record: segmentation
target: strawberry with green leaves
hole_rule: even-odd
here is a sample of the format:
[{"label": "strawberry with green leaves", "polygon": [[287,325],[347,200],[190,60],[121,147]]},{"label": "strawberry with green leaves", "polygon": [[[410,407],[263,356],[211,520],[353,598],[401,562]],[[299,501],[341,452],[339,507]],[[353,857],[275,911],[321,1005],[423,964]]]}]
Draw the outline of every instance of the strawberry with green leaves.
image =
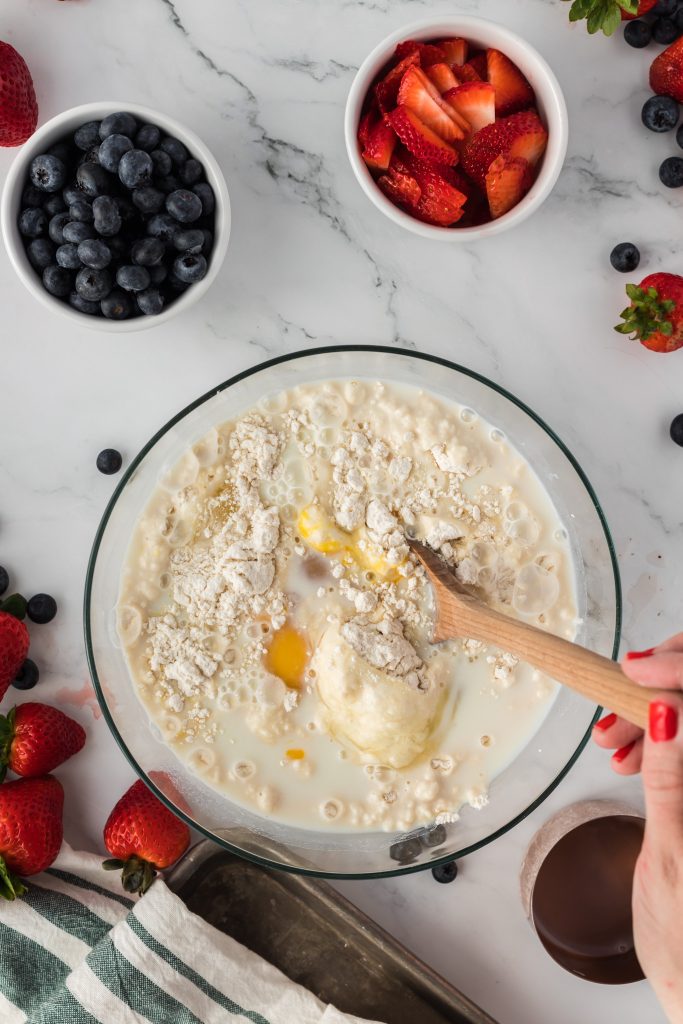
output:
[{"label": "strawberry with green leaves", "polygon": [[39,702],[27,702],[14,708],[5,716],[0,716],[0,782],[4,779],[7,769],[22,777],[33,777],[47,774],[83,748],[87,736],[82,726],[58,709]]},{"label": "strawberry with green leaves", "polygon": [[29,636],[28,631],[23,621],[26,613],[26,600],[17,593],[0,602],[0,701],[8,688],[17,676],[27,656],[29,648]]},{"label": "strawberry with green leaves", "polygon": [[612,35],[622,21],[641,16],[645,14],[655,6],[657,0],[573,0],[569,15],[570,21],[575,22],[586,20],[588,33],[594,34],[601,30],[605,35]]},{"label": "strawberry with green leaves", "polygon": [[640,285],[628,284],[625,290],[632,303],[620,314],[624,322],[615,327],[616,331],[639,341],[648,349],[658,352],[671,352],[683,347],[683,276],[666,273],[654,273],[644,278]]},{"label": "strawberry with green leaves", "polygon": [[0,899],[13,900],[27,891],[20,879],[43,871],[53,863],[61,847],[63,835],[62,819],[64,792],[57,778],[49,776],[11,781],[0,786]]}]

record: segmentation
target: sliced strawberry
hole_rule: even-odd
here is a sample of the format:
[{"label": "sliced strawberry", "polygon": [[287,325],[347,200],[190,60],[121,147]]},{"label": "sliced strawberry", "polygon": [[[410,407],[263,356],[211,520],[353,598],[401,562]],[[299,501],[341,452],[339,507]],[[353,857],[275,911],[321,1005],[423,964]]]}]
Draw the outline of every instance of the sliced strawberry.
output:
[{"label": "sliced strawberry", "polygon": [[496,115],[503,116],[525,109],[534,103],[534,92],[527,80],[509,58],[499,51],[491,48],[487,52],[487,79],[494,87],[496,95]]},{"label": "sliced strawberry", "polygon": [[495,92],[493,86],[487,82],[468,82],[449,90],[444,95],[444,100],[448,103],[469,122],[473,133],[478,131],[495,121]]},{"label": "sliced strawberry", "polygon": [[421,197],[421,190],[416,180],[408,174],[404,174],[390,167],[389,173],[380,177],[377,181],[378,186],[393,203],[410,211],[416,208]]},{"label": "sliced strawberry", "polygon": [[411,110],[443,139],[448,142],[464,139],[465,132],[456,121],[435,87],[420,68],[412,67],[405,73],[398,94],[398,104],[403,105]]},{"label": "sliced strawberry", "polygon": [[526,160],[507,156],[500,156],[491,164],[486,179],[486,189],[491,215],[494,219],[501,217],[515,207],[528,191],[533,182],[533,173],[530,165]]},{"label": "sliced strawberry", "polygon": [[401,141],[416,156],[440,164],[452,166],[458,162],[458,154],[454,148],[446,142],[419,118],[415,113],[405,106],[398,106],[394,111],[387,115],[389,122]]},{"label": "sliced strawberry", "polygon": [[468,45],[465,39],[459,38],[451,38],[453,39],[442,40],[439,45],[444,53],[446,63],[453,67],[463,65],[467,59]]},{"label": "sliced strawberry", "polygon": [[475,71],[481,80],[487,80],[488,70],[487,56],[485,51],[480,51],[478,54],[472,55],[467,63],[467,66]]},{"label": "sliced strawberry", "polygon": [[419,55],[420,65],[424,68],[436,63],[442,62],[447,59],[441,45],[417,42],[413,40],[407,40],[396,47],[395,56],[401,59],[408,55],[417,51]]},{"label": "sliced strawberry", "polygon": [[468,200],[467,192],[459,188],[457,183],[466,179],[451,167],[440,166],[415,157],[408,151],[392,158],[391,175],[414,180],[421,193],[416,209],[419,218],[435,225],[448,226],[459,220],[462,215],[462,208]]},{"label": "sliced strawberry", "polygon": [[362,149],[366,148],[372,129],[376,124],[378,119],[377,115],[372,108],[366,111],[361,118],[358,129],[357,137]]},{"label": "sliced strawberry", "polygon": [[385,117],[370,130],[366,144],[362,152],[362,157],[368,167],[378,170],[387,170],[397,141],[396,135],[392,128],[387,122]]},{"label": "sliced strawberry", "polygon": [[461,67],[458,68],[458,77],[462,83],[467,82],[474,82],[481,81],[486,76],[481,76],[468,62]]},{"label": "sliced strawberry", "polygon": [[443,94],[450,89],[454,88],[460,83],[447,63],[438,63],[428,67],[425,71],[428,78],[441,94]]},{"label": "sliced strawberry", "polygon": [[547,145],[548,133],[535,111],[525,111],[500,120],[482,129],[469,139],[462,152],[463,167],[466,172],[480,188],[485,189],[485,180],[489,169],[494,160],[502,154],[524,158],[533,166],[539,161]]},{"label": "sliced strawberry", "polygon": [[409,53],[382,78],[375,86],[375,97],[381,112],[386,113],[395,107],[399,88],[404,74],[412,66],[419,65],[419,51],[416,49]]}]

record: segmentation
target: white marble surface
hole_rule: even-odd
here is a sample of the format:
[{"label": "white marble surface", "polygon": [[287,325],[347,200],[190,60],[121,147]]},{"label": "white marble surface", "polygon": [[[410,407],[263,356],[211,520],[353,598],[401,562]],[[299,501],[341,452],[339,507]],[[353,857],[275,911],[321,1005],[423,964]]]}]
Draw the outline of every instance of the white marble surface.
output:
[{"label": "white marble surface", "polygon": [[[62,611],[53,626],[34,630],[33,652],[44,670],[39,696],[71,707],[90,732],[87,750],[59,772],[67,787],[66,832],[71,843],[97,848],[108,808],[132,779],[89,694],[81,627],[82,582],[91,539],[114,482],[95,472],[94,457],[102,446],[119,447],[129,458],[171,414],[215,383],[271,354],[332,342],[397,344],[449,356],[501,382],[546,417],[576,454],[598,491],[614,533],[624,579],[626,646],[650,645],[680,626],[683,453],[667,439],[668,423],[683,407],[683,355],[654,356],[610,330],[623,301],[623,282],[608,266],[610,247],[628,237],[643,247],[643,270],[683,270],[680,197],[660,187],[655,170],[674,140],[650,135],[638,123],[650,55],[569,27],[561,0],[358,0],[20,0],[0,0],[0,33],[25,55],[36,81],[42,121],[67,107],[95,99],[133,100],[171,113],[195,127],[221,161],[231,189],[234,221],[231,249],[219,281],[200,306],[167,327],[121,338],[75,329],[43,309],[23,289],[0,251],[1,360],[0,562],[10,566],[22,591],[48,590],[58,597]],[[500,20],[528,37],[551,62],[566,92],[572,127],[567,165],[552,198],[534,218],[509,235],[469,247],[436,245],[403,233],[374,210],[355,183],[344,153],[342,107],[355,68],[382,35],[416,18],[456,9]],[[646,983],[624,990],[589,986],[552,964],[524,922],[517,891],[517,874],[525,843],[552,811],[584,795],[640,799],[639,783],[614,779],[603,755],[591,749],[551,800],[511,834],[464,863],[458,883],[442,888],[428,874],[393,880],[339,884],[344,892],[504,1024],[575,1024],[576,1020],[658,1024],[663,1018]],[[0,178],[14,154],[1,151]]]}]

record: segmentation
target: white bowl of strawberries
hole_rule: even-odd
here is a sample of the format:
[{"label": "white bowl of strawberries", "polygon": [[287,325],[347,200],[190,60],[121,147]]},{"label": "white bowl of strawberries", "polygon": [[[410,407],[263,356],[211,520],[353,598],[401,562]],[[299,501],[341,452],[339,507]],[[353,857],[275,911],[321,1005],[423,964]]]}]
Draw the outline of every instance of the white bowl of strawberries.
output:
[{"label": "white bowl of strawberries", "polygon": [[510,30],[486,20],[465,16],[438,21],[422,20],[395,31],[372,51],[360,68],[350,89],[345,112],[345,141],[352,168],[367,197],[391,220],[416,234],[434,239],[470,241],[505,231],[532,215],[550,194],[562,169],[568,143],[568,115],[561,88],[549,65],[533,47]]}]

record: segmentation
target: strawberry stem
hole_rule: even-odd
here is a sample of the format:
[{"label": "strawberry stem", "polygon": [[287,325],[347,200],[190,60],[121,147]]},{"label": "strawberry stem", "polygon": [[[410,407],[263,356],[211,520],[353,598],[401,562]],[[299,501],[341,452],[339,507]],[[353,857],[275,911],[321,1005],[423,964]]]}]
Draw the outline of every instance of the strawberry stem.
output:
[{"label": "strawberry stem", "polygon": [[0,602],[0,612],[4,612],[11,615],[22,621],[26,617],[27,601],[23,596],[17,593],[11,595]]},{"label": "strawberry stem", "polygon": [[653,287],[645,289],[629,283],[626,287],[626,292],[632,303],[620,314],[624,322],[614,327],[619,334],[629,335],[633,340],[647,341],[654,333],[659,333],[667,337],[671,336],[673,329],[670,314],[677,307],[674,300],[660,300],[658,291]]},{"label": "strawberry stem", "polygon": [[0,899],[11,901],[21,896],[28,891],[27,886],[16,876],[10,873],[5,863],[4,859],[0,855]]},{"label": "strawberry stem", "polygon": [[637,14],[638,8],[638,0],[573,0],[568,19],[572,22],[586,20],[588,33],[594,34],[601,30],[607,36],[612,35],[621,22],[621,11],[633,15]]},{"label": "strawberry stem", "polygon": [[133,854],[126,861],[116,858],[105,860],[102,865],[105,870],[115,870],[122,869],[122,883],[124,890],[130,893],[136,893],[143,894],[148,890],[157,874],[155,867],[149,862]]}]

